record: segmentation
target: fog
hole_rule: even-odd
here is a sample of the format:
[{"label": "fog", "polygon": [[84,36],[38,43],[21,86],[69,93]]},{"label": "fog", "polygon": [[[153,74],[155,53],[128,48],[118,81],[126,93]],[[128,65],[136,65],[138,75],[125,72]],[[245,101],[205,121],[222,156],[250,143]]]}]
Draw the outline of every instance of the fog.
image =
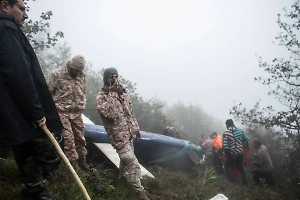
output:
[{"label": "fog", "polygon": [[287,56],[282,48],[272,43],[279,30],[277,23],[277,13],[283,13],[282,9],[291,5],[293,0],[253,0],[249,1],[225,0],[114,0],[69,1],[55,0],[48,1],[39,0],[35,2],[29,1],[30,10],[29,17],[33,19],[38,19],[41,13],[51,10],[54,14],[50,23],[52,32],[62,31],[66,37],[60,41],[69,43],[72,49],[72,55],[80,54],[84,55],[88,62],[92,63],[95,69],[100,69],[108,67],[116,67],[120,75],[137,84],[137,92],[146,100],[157,98],[169,105],[180,101],[186,104],[197,104],[202,107],[204,111],[218,119],[223,120],[230,118],[229,109],[233,106],[241,102],[250,109],[260,99],[263,106],[268,105],[279,106],[273,98],[267,95],[268,88],[254,81],[254,77],[267,75],[258,65],[258,56],[262,56],[265,61],[270,61],[274,58]]}]

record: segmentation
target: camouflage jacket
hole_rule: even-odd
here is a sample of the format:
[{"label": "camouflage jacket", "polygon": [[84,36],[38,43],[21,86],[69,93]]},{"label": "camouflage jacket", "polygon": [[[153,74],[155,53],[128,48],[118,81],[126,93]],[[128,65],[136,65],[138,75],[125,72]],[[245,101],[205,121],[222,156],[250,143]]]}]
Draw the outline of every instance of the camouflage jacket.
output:
[{"label": "camouflage jacket", "polygon": [[119,150],[131,141],[135,132],[140,130],[136,119],[133,112],[131,103],[131,99],[127,93],[123,93],[122,95],[118,95],[118,93],[114,92],[108,92],[105,88],[101,88],[103,89],[98,93],[96,101],[97,101],[97,109],[100,115],[109,138],[112,145],[115,149]]},{"label": "camouflage jacket", "polygon": [[50,74],[47,80],[48,87],[51,93],[56,106],[59,113],[62,113],[69,116],[73,116],[75,118],[81,115],[85,108],[86,102],[86,98],[85,94],[86,90],[86,77],[84,73],[79,77],[75,78],[71,78],[67,70],[67,64],[71,61],[69,61],[61,68],[56,70]]}]

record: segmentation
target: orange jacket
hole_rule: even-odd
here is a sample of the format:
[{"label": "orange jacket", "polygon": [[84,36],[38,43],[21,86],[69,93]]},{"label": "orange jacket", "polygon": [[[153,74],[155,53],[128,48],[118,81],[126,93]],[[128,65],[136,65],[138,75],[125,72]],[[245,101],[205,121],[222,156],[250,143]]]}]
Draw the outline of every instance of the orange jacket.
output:
[{"label": "orange jacket", "polygon": [[222,137],[220,135],[216,135],[218,136],[214,138],[213,143],[214,147],[217,149],[221,149],[222,147]]}]

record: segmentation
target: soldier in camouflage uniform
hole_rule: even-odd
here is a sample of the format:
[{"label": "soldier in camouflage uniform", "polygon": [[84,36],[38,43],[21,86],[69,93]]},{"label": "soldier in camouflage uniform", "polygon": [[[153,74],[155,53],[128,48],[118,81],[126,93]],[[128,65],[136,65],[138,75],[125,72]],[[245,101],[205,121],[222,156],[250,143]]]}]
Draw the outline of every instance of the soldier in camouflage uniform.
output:
[{"label": "soldier in camouflage uniform", "polygon": [[118,83],[118,71],[114,68],[107,68],[104,72],[103,78],[104,86],[98,94],[97,97],[97,109],[101,117],[104,126],[110,140],[111,144],[116,150],[120,158],[120,167],[119,165],[120,172],[136,191],[139,199],[147,200],[146,192],[141,184],[140,177],[141,179],[141,171],[139,163],[134,153],[133,144],[133,137],[136,136],[136,139],[140,139],[141,137],[138,124],[133,112],[130,98],[123,87]]},{"label": "soldier in camouflage uniform", "polygon": [[64,151],[67,157],[70,161],[74,168],[78,170],[78,166],[84,170],[91,169],[86,162],[87,151],[85,147],[86,145],[86,141],[84,135],[84,126],[82,116],[86,103],[86,98],[85,94],[86,90],[86,77],[83,71],[85,65],[85,61],[84,56],[78,55],[73,57],[71,61],[67,61],[61,68],[56,70],[50,74],[47,80],[47,83],[62,122],[65,129],[62,134],[63,134],[65,140],[65,144]]}]

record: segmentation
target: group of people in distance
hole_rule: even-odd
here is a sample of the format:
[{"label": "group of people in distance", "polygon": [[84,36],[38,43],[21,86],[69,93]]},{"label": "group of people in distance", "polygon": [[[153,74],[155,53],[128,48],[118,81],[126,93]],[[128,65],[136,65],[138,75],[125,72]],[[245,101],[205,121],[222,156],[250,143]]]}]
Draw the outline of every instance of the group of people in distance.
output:
[{"label": "group of people in distance", "polygon": [[[96,171],[88,165],[86,159],[87,153],[82,114],[86,105],[86,77],[83,71],[86,63],[83,55],[77,55],[53,72],[45,79],[34,51],[30,43],[20,28],[28,17],[24,0],[0,0],[0,112],[0,146],[10,146],[12,150],[29,198],[45,200],[52,200],[53,198],[46,186],[61,162],[60,158],[51,141],[40,127],[46,126],[57,137],[63,136],[64,140],[63,150],[75,170],[92,171]],[[141,136],[138,124],[132,110],[130,98],[125,89],[119,82],[118,71],[114,68],[106,68],[103,75],[103,86],[96,99],[99,116],[102,120],[112,146],[115,148],[120,158],[120,172],[136,192],[138,199],[147,200],[146,192],[140,181],[141,169],[133,150],[133,136],[140,140]]]},{"label": "group of people in distance", "polygon": [[[249,160],[248,153],[249,155],[249,139],[247,135],[240,129],[235,126],[232,119],[229,119],[225,121],[226,129],[222,137],[215,132],[210,135],[208,139],[205,140],[204,134],[199,139],[199,145],[205,153],[205,163],[207,166],[211,166],[215,167],[217,171],[224,173],[228,180],[232,182],[236,180],[241,181],[244,185],[248,185],[248,183],[245,168]],[[267,148],[261,142],[257,137],[253,141],[253,148],[255,149],[255,153],[253,163],[253,180],[258,184],[262,183],[270,185],[274,185],[275,183],[273,175],[273,165]]]}]

